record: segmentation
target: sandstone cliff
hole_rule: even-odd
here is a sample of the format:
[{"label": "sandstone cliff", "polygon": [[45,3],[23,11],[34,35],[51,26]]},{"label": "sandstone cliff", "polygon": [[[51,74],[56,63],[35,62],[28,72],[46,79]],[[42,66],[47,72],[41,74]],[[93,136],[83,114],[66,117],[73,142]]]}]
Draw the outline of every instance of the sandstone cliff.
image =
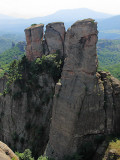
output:
[{"label": "sandstone cliff", "polygon": [[[39,155],[44,153],[45,148],[48,141],[49,133],[49,129],[51,117],[52,105],[52,97],[54,93],[54,82],[52,78],[46,74],[41,74],[43,75],[38,76],[38,82],[35,83],[37,84],[32,83],[32,87],[26,86],[28,84],[22,84],[22,88],[21,88],[19,83],[13,84],[11,89],[12,89],[10,93],[4,96],[0,96],[0,140],[6,143],[7,144],[15,151],[23,152],[27,148],[31,149],[34,155],[39,156]],[[3,79],[0,84],[3,88],[4,90],[5,88],[5,79]],[[28,87],[24,90],[25,86]]]},{"label": "sandstone cliff", "polygon": [[119,119],[120,109],[120,82],[110,76],[110,74],[103,72],[97,72],[97,56],[96,52],[97,34],[97,24],[93,21],[88,19],[88,20],[79,21],[73,24],[68,30],[65,37],[65,54],[66,58],[64,62],[64,65],[61,80],[61,84],[56,85],[56,90],[53,107],[52,116],[52,120],[50,132],[49,142],[45,154],[56,159],[63,159],[63,157],[67,155],[71,155],[79,151],[81,146],[83,142],[87,141],[91,141],[96,135],[105,134],[120,133],[120,126],[118,122],[120,118]]},{"label": "sandstone cliff", "polygon": [[[102,71],[97,73],[97,68],[98,62],[96,50],[97,36],[97,23],[90,19],[78,21],[71,26],[66,32],[65,30],[64,23],[60,22],[47,24],[45,34],[43,30],[44,25],[35,25],[30,27],[25,30],[27,44],[26,49],[26,55],[31,64],[35,59],[44,55],[50,55],[59,51],[60,57],[58,58],[64,58],[64,65],[62,69],[62,73],[58,83],[48,73],[41,73],[37,76],[38,84],[34,80],[32,84],[30,77],[27,80],[31,86],[30,90],[26,90],[23,92],[17,82],[13,84],[11,90],[11,94],[5,96],[1,96],[0,101],[0,111],[1,115],[0,124],[0,139],[20,151],[22,151],[26,148],[31,148],[35,154],[43,154],[44,150],[47,156],[56,159],[62,159],[66,156],[81,152],[81,146],[90,142],[89,149],[92,154],[89,155],[86,148],[84,146],[84,153],[85,154],[91,157],[82,157],[84,160],[88,158],[92,160],[93,157],[100,160],[102,159],[100,153],[96,152],[99,147],[96,141],[96,136],[100,137],[105,135],[114,134],[120,134],[120,127],[119,123],[120,117],[120,82],[108,73]],[[0,91],[4,90],[6,84],[4,79],[0,81]],[[25,86],[22,85],[23,91],[26,88],[26,82]],[[27,71],[25,70],[24,77],[25,76]],[[47,100],[46,96],[50,98]],[[28,72],[32,72],[29,69]],[[53,70],[52,72],[57,72]]]},{"label": "sandstone cliff", "polygon": [[26,51],[26,55],[29,60],[33,60],[37,58],[42,56],[43,54],[47,55],[53,53],[55,53],[58,49],[61,53],[62,56],[64,53],[64,44],[65,30],[64,23],[60,22],[55,22],[57,23],[51,23],[46,26],[46,30],[44,35],[43,33],[43,29],[44,25],[40,24],[41,25],[35,25],[30,27],[26,29],[25,30],[27,44]]},{"label": "sandstone cliff", "polygon": [[42,41],[43,39],[43,29],[44,25],[40,24],[41,25],[36,25],[32,27],[32,26],[26,29],[25,31],[27,44],[26,51],[26,56],[27,56],[29,60],[33,60],[35,58],[40,57],[43,53]]},{"label": "sandstone cliff", "polygon": [[18,158],[8,146],[0,141],[0,160],[12,160],[14,157],[14,160],[20,160]]}]

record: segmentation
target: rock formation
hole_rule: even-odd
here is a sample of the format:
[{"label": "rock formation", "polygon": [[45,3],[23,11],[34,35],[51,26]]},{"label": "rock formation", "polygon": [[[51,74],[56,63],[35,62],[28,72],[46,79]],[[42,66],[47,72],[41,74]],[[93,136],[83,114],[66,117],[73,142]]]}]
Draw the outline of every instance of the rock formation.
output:
[{"label": "rock formation", "polygon": [[[39,82],[37,89],[33,88],[29,91],[22,93],[22,96],[18,96],[18,99],[14,99],[21,91],[17,83],[13,84],[11,94],[0,98],[0,139],[20,151],[26,148],[31,148],[41,155],[45,151],[46,156],[60,160],[69,155],[71,156],[75,153],[79,152],[82,145],[90,141],[93,145],[96,151],[98,146],[95,142],[96,135],[97,136],[112,134],[120,134],[120,127],[119,123],[120,117],[120,81],[111,76],[110,74],[102,71],[97,73],[97,68],[98,62],[96,50],[97,36],[97,23],[90,19],[75,22],[65,33],[65,28],[62,22],[53,23],[47,24],[45,34],[43,30],[44,25],[33,25],[25,30],[27,44],[26,49],[26,56],[29,61],[34,61],[37,57],[41,57],[43,55],[48,55],[59,51],[61,57],[64,56],[64,64],[59,82],[55,84],[51,76],[45,73],[38,76]],[[5,86],[5,79],[1,79],[0,84],[1,85],[0,90],[4,90]],[[48,103],[43,103],[46,99],[46,95],[50,97]],[[96,157],[100,157],[99,152],[98,152]],[[53,100],[51,95],[54,95]]]},{"label": "rock formation", "polygon": [[61,84],[56,85],[56,90],[53,107],[52,116],[52,120],[50,132],[49,142],[46,151],[46,155],[53,158],[58,159],[63,159],[64,156],[71,155],[79,151],[80,146],[82,145],[83,141],[89,140],[98,134],[105,134],[116,133],[120,131],[120,125],[116,122],[120,119],[118,115],[120,114],[120,82],[111,77],[110,75],[104,72],[97,72],[97,56],[96,52],[97,34],[97,24],[93,21],[88,19],[88,20],[79,21],[73,24],[68,30],[65,37],[65,54],[66,58],[64,62],[64,65],[61,80]]},{"label": "rock formation", "polygon": [[43,29],[44,25],[40,24],[41,25],[34,25],[26,29],[25,30],[27,44],[26,51],[26,55],[29,60],[33,60],[37,58],[42,56],[43,54],[47,55],[52,53],[56,53],[56,52],[58,49],[61,53],[62,56],[64,52],[64,44],[65,30],[64,23],[60,22],[55,22],[57,23],[51,23],[46,26],[45,36],[44,34],[43,36]]},{"label": "rock formation", "polygon": [[56,23],[51,23],[46,26],[45,37],[46,42],[48,47],[49,53],[49,54],[54,53],[58,50],[62,53],[60,54],[63,55],[64,53],[64,46],[65,30],[64,23],[60,22]]},{"label": "rock formation", "polygon": [[[44,153],[45,148],[48,141],[49,133],[49,129],[51,117],[52,107],[52,96],[54,93],[54,82],[52,78],[45,74],[43,74],[37,78],[39,78],[38,83],[38,85],[37,82],[34,86],[32,84],[33,88],[28,88],[28,90],[24,91],[19,87],[20,83],[14,84],[13,84],[11,93],[4,96],[0,96],[0,140],[4,142],[11,148],[15,151],[23,152],[25,149],[30,148],[33,153],[36,156]],[[2,94],[5,88],[6,88],[5,83],[6,79],[1,79],[0,86],[2,86],[1,88],[1,92]],[[39,86],[35,89],[34,88],[36,84]],[[25,87],[24,85],[23,88]]]},{"label": "rock formation", "polygon": [[41,57],[43,54],[42,39],[43,41],[43,29],[44,25],[40,24],[41,25],[35,25],[34,27],[34,25],[26,29],[25,30],[27,44],[26,51],[26,55],[29,60],[33,60],[34,58]]},{"label": "rock formation", "polygon": [[18,158],[10,148],[5,144],[0,141],[0,160],[12,160],[14,157],[14,160],[20,160]]}]

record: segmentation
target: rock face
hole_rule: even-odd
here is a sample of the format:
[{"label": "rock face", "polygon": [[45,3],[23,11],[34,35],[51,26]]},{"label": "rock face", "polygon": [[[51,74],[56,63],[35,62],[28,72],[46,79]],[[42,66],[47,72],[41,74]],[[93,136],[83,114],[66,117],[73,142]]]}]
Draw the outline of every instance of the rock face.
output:
[{"label": "rock face", "polygon": [[27,58],[31,61],[39,57],[40,57],[45,54],[46,55],[53,53],[56,53],[57,50],[59,50],[61,54],[61,56],[63,56],[64,50],[64,44],[65,30],[64,23],[60,22],[55,22],[57,23],[51,23],[46,26],[46,30],[44,35],[43,30],[44,25],[40,24],[41,25],[34,25],[26,29],[25,30],[27,44],[26,49],[26,54]]},{"label": "rock face", "polygon": [[0,160],[12,160],[13,157],[14,159],[15,160],[20,160],[18,158],[10,148],[5,144],[0,141]]},{"label": "rock face", "polygon": [[63,55],[64,53],[64,44],[65,30],[64,23],[60,22],[56,22],[58,23],[51,23],[46,26],[45,37],[49,52],[49,54],[54,53],[58,50],[62,53],[60,54]]},{"label": "rock face", "polygon": [[[21,152],[28,148],[32,151],[34,155],[38,155],[43,154],[48,141],[49,134],[50,124],[52,109],[52,95],[54,95],[54,83],[53,79],[46,74],[41,74],[43,75],[39,76],[38,85],[37,89],[35,91],[34,87],[25,92],[23,92],[19,86],[19,84],[13,84],[12,88],[12,92],[4,97],[5,96],[0,96],[0,140],[1,140],[10,146],[13,150]],[[1,94],[2,93],[2,89],[5,89],[5,79],[2,79],[0,83],[0,84],[2,86],[1,90]]]},{"label": "rock face", "polygon": [[[58,83],[54,83],[52,78],[47,74],[38,75],[39,83],[37,89],[33,87],[21,96],[18,84],[13,84],[11,95],[1,96],[0,99],[0,139],[20,151],[22,151],[26,148],[30,148],[34,152],[39,155],[45,153],[49,157],[60,160],[69,155],[71,156],[75,153],[80,151],[82,144],[91,141],[96,151],[98,146],[95,143],[95,137],[97,136],[112,134],[120,134],[120,127],[119,123],[120,119],[120,82],[108,73],[102,71],[97,73],[97,68],[98,62],[96,50],[97,36],[98,33],[97,28],[97,23],[90,19],[75,22],[65,33],[65,28],[63,22],[51,23],[46,26],[45,35],[43,32],[43,25],[35,25],[25,30],[27,44],[26,51],[26,55],[29,61],[32,61],[38,57],[51,54],[59,51],[61,56],[65,57],[61,78]],[[0,91],[2,92],[5,87],[5,79],[0,79]],[[98,151],[96,160],[101,160],[101,156]],[[55,97],[52,99],[51,95]]]},{"label": "rock face", "polygon": [[26,55],[29,60],[33,60],[38,57],[41,57],[43,54],[42,39],[43,41],[43,29],[44,25],[40,24],[41,25],[34,25],[26,29],[25,30],[27,44],[26,51]]},{"label": "rock face", "polygon": [[64,62],[64,65],[61,80],[61,84],[56,85],[56,90],[53,107],[52,116],[52,121],[51,125],[49,142],[46,151],[46,155],[53,158],[57,159],[61,159],[65,156],[71,155],[79,151],[81,144],[87,139],[89,140],[92,136],[94,137],[95,135],[104,134],[116,133],[120,131],[120,125],[116,122],[119,121],[120,107],[120,82],[116,80],[108,74],[104,72],[97,72],[97,56],[96,52],[97,34],[97,24],[93,21],[88,19],[88,20],[79,21],[72,25],[68,30],[65,37],[65,52],[66,58]]}]

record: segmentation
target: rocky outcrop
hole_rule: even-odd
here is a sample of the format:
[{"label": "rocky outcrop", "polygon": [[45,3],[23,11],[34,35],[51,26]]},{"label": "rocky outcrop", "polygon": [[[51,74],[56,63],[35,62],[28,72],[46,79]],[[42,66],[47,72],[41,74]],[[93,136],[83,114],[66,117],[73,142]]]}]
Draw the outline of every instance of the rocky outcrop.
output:
[{"label": "rocky outcrop", "polygon": [[54,53],[55,53],[58,49],[63,57],[64,51],[64,44],[65,30],[64,23],[60,22],[56,22],[58,23],[51,23],[46,26],[45,37],[46,42],[48,47],[49,53],[49,54]]},{"label": "rocky outcrop", "polygon": [[20,160],[18,158],[14,153],[7,145],[0,141],[0,160],[10,160],[14,159],[15,160]]},{"label": "rocky outcrop", "polygon": [[[5,96],[0,95],[0,140],[1,140],[7,144],[15,151],[23,152],[24,150],[28,148],[32,151],[34,156],[38,156],[41,154],[43,154],[48,141],[51,117],[52,109],[52,98],[54,94],[54,82],[52,78],[46,74],[43,74],[38,77],[38,83],[32,85],[32,88],[28,88],[26,91],[22,90],[25,88],[22,83],[23,89],[20,88],[20,83],[13,84],[11,92]],[[5,90],[5,79],[1,80],[0,84]],[[35,90],[35,86],[36,84],[37,88]],[[2,89],[1,92],[2,94]]]},{"label": "rocky outcrop", "polygon": [[34,25],[26,29],[25,30],[26,39],[27,43],[26,50],[26,55],[29,60],[33,60],[38,57],[41,57],[43,54],[43,48],[42,44],[43,36],[43,31],[44,25],[42,24],[38,25]]},{"label": "rocky outcrop", "polygon": [[56,85],[56,90],[53,107],[52,116],[52,121],[51,125],[49,142],[46,151],[46,155],[53,158],[58,159],[63,159],[64,156],[71,155],[79,151],[80,147],[83,142],[91,140],[95,135],[115,133],[119,132],[120,125],[116,122],[120,119],[119,118],[118,114],[120,114],[120,82],[116,80],[108,74],[104,72],[97,72],[97,56],[96,52],[97,34],[97,24],[92,20],[88,19],[88,20],[79,21],[72,25],[68,30],[65,37],[65,52],[66,58],[64,62],[64,65],[61,80],[61,84]]},{"label": "rocky outcrop", "polygon": [[65,30],[64,23],[60,22],[55,22],[57,23],[50,23],[46,26],[46,30],[44,35],[43,29],[44,25],[43,24],[37,25],[33,25],[25,30],[27,44],[26,49],[26,55],[28,59],[29,60],[31,61],[39,57],[40,57],[45,54],[46,55],[54,53],[59,50],[61,54],[61,56],[63,56],[64,50],[64,44]]},{"label": "rocky outcrop", "polygon": [[[26,54],[28,60],[32,61],[43,55],[48,55],[59,51],[60,57],[64,57],[64,65],[62,69],[62,73],[58,83],[55,84],[52,77],[48,74],[34,75],[33,78],[37,76],[39,83],[32,83],[28,77],[29,84],[32,84],[32,88],[27,88],[26,92],[21,92],[18,83],[13,84],[11,94],[0,97],[0,139],[20,151],[22,151],[26,148],[30,148],[35,154],[39,155],[45,153],[48,157],[60,160],[67,156],[71,156],[76,153],[80,153],[82,144],[91,143],[95,152],[99,148],[96,142],[96,136],[100,137],[114,133],[119,135],[120,129],[119,121],[120,117],[120,81],[111,76],[110,73],[102,72],[97,72],[97,68],[98,62],[96,50],[97,36],[98,33],[97,28],[97,23],[90,19],[75,22],[66,32],[63,22],[51,23],[47,25],[45,33],[43,31],[43,25],[33,25],[25,30],[26,38],[27,41]],[[4,90],[5,86],[5,79],[1,79],[0,82],[1,87],[0,91]],[[84,156],[89,155],[85,151],[88,150],[84,148],[84,152],[83,159],[85,160]],[[95,160],[102,158],[98,151],[97,158],[94,157]],[[92,160],[93,156],[92,154],[88,158]],[[26,70],[24,75],[26,77]],[[25,86],[22,87],[24,90]]]}]

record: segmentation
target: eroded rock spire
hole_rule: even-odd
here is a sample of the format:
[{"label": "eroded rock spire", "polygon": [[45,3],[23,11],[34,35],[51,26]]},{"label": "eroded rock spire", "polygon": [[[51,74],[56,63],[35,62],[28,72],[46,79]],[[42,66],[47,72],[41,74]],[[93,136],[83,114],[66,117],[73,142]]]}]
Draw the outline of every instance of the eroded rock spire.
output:
[{"label": "eroded rock spire", "polygon": [[[56,90],[53,107],[51,128],[50,131],[50,136],[48,145],[46,151],[46,155],[52,157],[56,159],[62,159],[64,156],[71,155],[77,151],[80,139],[82,137],[88,134],[95,134],[100,132],[104,132],[104,122],[103,117],[101,118],[102,113],[104,116],[103,104],[98,101],[104,101],[103,94],[103,89],[99,88],[96,74],[97,66],[97,56],[96,52],[97,34],[97,25],[91,18],[86,20],[78,21],[71,26],[68,30],[65,37],[65,54],[66,58],[65,58],[63,70],[61,80],[61,85],[60,83],[56,85]],[[100,97],[96,94],[100,91],[101,96]],[[94,123],[94,118],[95,120],[97,115],[98,119]],[[99,111],[101,107],[102,112]]]},{"label": "eroded rock spire", "polygon": [[57,22],[55,23],[50,23],[46,26],[46,30],[44,35],[43,29],[44,25],[42,24],[38,25],[34,25],[26,29],[25,30],[27,44],[26,51],[26,55],[28,59],[28,60],[32,61],[37,58],[40,57],[45,54],[46,55],[54,53],[59,50],[62,57],[64,53],[64,44],[65,30],[64,23],[62,22]]}]

